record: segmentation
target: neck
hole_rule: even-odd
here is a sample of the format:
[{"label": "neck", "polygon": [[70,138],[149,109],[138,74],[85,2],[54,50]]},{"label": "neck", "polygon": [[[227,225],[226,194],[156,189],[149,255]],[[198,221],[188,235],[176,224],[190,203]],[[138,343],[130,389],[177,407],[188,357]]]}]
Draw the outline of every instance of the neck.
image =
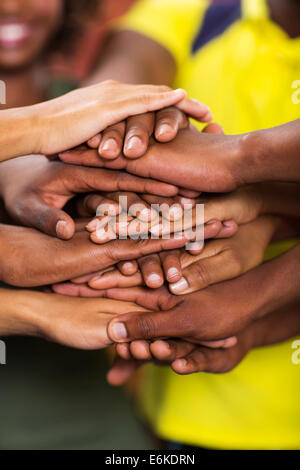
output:
[{"label": "neck", "polygon": [[295,38],[300,37],[300,23],[299,19],[300,13],[300,0],[268,0],[272,20],[280,26],[291,38]]},{"label": "neck", "polygon": [[1,107],[1,109],[26,106],[35,104],[46,99],[46,93],[45,80],[44,80],[42,68],[37,66],[26,69],[15,71],[4,71],[0,69],[0,78],[6,83],[6,105]]}]

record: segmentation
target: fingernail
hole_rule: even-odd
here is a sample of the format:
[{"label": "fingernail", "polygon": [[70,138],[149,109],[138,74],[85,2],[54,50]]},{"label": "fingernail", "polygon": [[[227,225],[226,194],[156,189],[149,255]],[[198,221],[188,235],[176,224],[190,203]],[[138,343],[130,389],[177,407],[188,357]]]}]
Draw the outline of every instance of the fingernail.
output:
[{"label": "fingernail", "polygon": [[209,221],[205,224],[207,225],[211,225],[216,223],[219,221],[217,219],[213,219]]},{"label": "fingernail", "polygon": [[188,249],[190,251],[198,251],[203,249],[204,243],[202,242],[193,242],[189,244]]},{"label": "fingernail", "polygon": [[88,281],[90,283],[88,284],[97,283],[101,278],[101,276],[96,276],[94,277]]},{"label": "fingernail", "polygon": [[179,359],[175,361],[177,363],[174,363],[175,366],[181,368],[183,368],[187,366],[187,360],[185,359]]},{"label": "fingernail", "polygon": [[180,273],[179,272],[176,268],[173,267],[169,269],[167,273],[168,280],[171,281],[169,280],[176,277],[177,278]]},{"label": "fingernail", "polygon": [[131,150],[137,148],[137,147],[141,147],[143,143],[141,139],[135,135],[128,140],[128,142],[126,146],[127,150]]},{"label": "fingernail", "polygon": [[67,225],[68,225],[66,221],[61,220],[57,222],[56,227],[56,233],[59,238],[66,238],[67,236]]},{"label": "fingernail", "polygon": [[171,207],[169,212],[170,220],[177,220],[183,217],[183,211],[181,207]]},{"label": "fingernail", "polygon": [[157,132],[157,136],[159,137],[166,134],[173,133],[173,128],[168,124],[162,124],[159,128]]},{"label": "fingernail", "polygon": [[127,337],[127,331],[124,323],[115,323],[111,326],[112,338],[114,341],[118,341],[125,340]]},{"label": "fingernail", "polygon": [[208,122],[213,120],[213,115],[211,111],[209,110],[206,115],[205,118],[206,121]]},{"label": "fingernail", "polygon": [[162,225],[160,224],[150,228],[150,233],[155,236],[159,236],[161,234],[162,230]]},{"label": "fingernail", "polygon": [[196,200],[187,198],[181,197],[180,197],[180,201],[182,205],[190,205],[194,206],[195,205],[195,201]]},{"label": "fingernail", "polygon": [[112,151],[114,152],[118,150],[118,146],[116,140],[112,138],[108,138],[110,139],[105,140],[102,146],[101,147],[101,151]]},{"label": "fingernail", "polygon": [[224,220],[223,225],[227,227],[232,227],[234,223],[233,221],[225,221]]},{"label": "fingernail", "polygon": [[186,97],[187,93],[186,90],[182,89],[183,88],[179,88],[175,90],[174,89],[173,93],[179,95],[180,95],[184,94]]},{"label": "fingernail", "polygon": [[159,284],[160,285],[162,280],[160,276],[157,274],[154,273],[150,274],[147,278],[147,283],[150,284],[155,285]]},{"label": "fingernail", "polygon": [[170,285],[170,290],[171,288],[172,292],[179,293],[181,293],[187,290],[189,287],[187,280],[183,277],[178,281],[179,282]]},{"label": "fingernail", "polygon": [[99,223],[98,219],[93,219],[90,223],[86,225],[86,229],[91,232],[96,231]]},{"label": "fingernail", "polygon": [[125,264],[124,262],[122,269],[127,271],[131,271],[135,268],[134,267],[133,263],[127,262]]},{"label": "fingernail", "polygon": [[139,217],[142,221],[147,221],[151,220],[152,214],[151,209],[146,208],[144,209],[140,212]]}]

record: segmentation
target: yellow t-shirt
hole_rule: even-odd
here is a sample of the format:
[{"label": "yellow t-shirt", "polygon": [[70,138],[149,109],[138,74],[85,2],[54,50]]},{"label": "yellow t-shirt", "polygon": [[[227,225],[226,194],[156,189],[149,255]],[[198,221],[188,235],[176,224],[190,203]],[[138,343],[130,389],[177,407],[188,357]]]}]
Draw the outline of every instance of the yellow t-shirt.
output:
[{"label": "yellow t-shirt", "polygon": [[[216,121],[222,125],[226,133],[235,134],[278,125],[300,117],[299,91],[294,88],[300,78],[300,38],[292,39],[278,26],[271,21],[266,0],[247,0],[221,5],[210,5],[206,0],[141,0],[125,18],[122,27],[144,34],[163,45],[174,57],[178,66],[178,73],[175,85],[185,88],[191,96],[211,106]],[[236,369],[225,375],[196,374],[188,377],[177,376],[171,370],[152,366],[146,368],[139,400],[144,415],[155,431],[162,438],[192,445],[229,449],[300,449],[300,367],[292,363],[292,340],[283,344],[254,350],[247,357]],[[285,245],[281,250],[287,249],[290,245]]]}]

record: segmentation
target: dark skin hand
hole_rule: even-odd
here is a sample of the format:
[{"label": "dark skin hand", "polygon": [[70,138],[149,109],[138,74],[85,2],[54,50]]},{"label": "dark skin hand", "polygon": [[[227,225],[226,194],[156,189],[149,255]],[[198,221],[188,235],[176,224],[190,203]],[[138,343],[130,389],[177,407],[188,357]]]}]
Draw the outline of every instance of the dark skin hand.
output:
[{"label": "dark skin hand", "polygon": [[150,291],[144,288],[120,289],[107,290],[105,294],[110,298],[121,300],[133,301],[148,309],[153,310],[154,313],[126,315],[121,320],[115,319],[109,326],[109,334],[113,341],[123,343],[138,339],[154,339],[164,337],[180,338],[193,342],[209,341],[223,339],[237,334],[252,322],[261,318],[275,310],[293,302],[297,302],[299,298],[300,270],[299,266],[300,252],[300,245],[283,255],[254,269],[236,279],[211,286],[199,292],[180,297],[172,296],[164,287],[155,291]]},{"label": "dark skin hand", "polygon": [[300,333],[300,304],[295,304],[270,314],[264,318],[254,322],[238,335],[236,344],[231,347],[214,349],[197,345],[181,340],[158,340],[149,344],[148,350],[142,350],[137,341],[124,350],[125,344],[117,345],[117,351],[120,355],[116,357],[115,363],[107,376],[108,383],[116,386],[125,384],[140,366],[150,361],[154,361],[158,365],[170,365],[173,371],[181,375],[187,375],[202,372],[221,374],[229,372],[237,366],[252,349],[280,343],[291,338]]},{"label": "dark skin hand", "polygon": [[4,202],[6,210],[13,220],[23,225],[36,228],[47,234],[66,240],[70,239],[74,235],[75,225],[71,217],[62,210],[66,203],[78,193],[83,193],[97,191],[117,191],[122,190],[170,196],[176,195],[177,190],[174,186],[129,175],[123,172],[96,169],[74,166],[67,166],[58,161],[48,161],[45,157],[39,156],[32,157],[22,157],[9,162],[2,163],[0,170],[0,192]]},{"label": "dark skin hand", "polygon": [[[122,272],[122,268],[99,273],[83,280],[89,284],[84,287],[86,296],[89,296],[88,286],[91,288],[90,295],[96,296],[95,289],[100,291],[98,295],[102,295],[101,290],[117,288],[126,288],[146,285],[151,288],[161,287],[164,282],[163,271],[166,279],[169,283],[170,292],[176,295],[183,295],[195,292],[214,284],[235,278],[249,271],[263,262],[265,250],[281,224],[281,220],[274,217],[269,216],[259,218],[253,222],[241,226],[236,234],[231,237],[206,242],[203,251],[197,256],[189,254],[185,249],[157,254],[149,255],[137,261],[139,270],[130,275]],[[75,286],[66,285],[53,287],[55,291],[62,294],[71,293],[75,296],[76,291],[83,288],[80,278]],[[158,285],[153,285],[153,274],[158,280]]]},{"label": "dark skin hand", "polygon": [[116,240],[103,245],[95,245],[90,242],[88,233],[84,231],[76,233],[71,240],[65,241],[46,235],[34,229],[4,225],[0,225],[0,279],[8,284],[20,287],[29,287],[40,286],[64,281],[112,266],[121,261],[134,259],[138,256],[142,256],[170,249],[171,250],[184,246],[186,242],[185,238],[162,240],[134,240],[130,239],[124,240]]},{"label": "dark skin hand", "polygon": [[[155,113],[148,113],[141,115],[130,117],[126,120],[108,128],[88,141],[88,147],[98,149],[99,155],[105,159],[112,160],[116,158],[123,152],[126,157],[130,159],[138,158],[144,155],[148,148],[150,136],[154,135],[156,140],[163,143],[172,141],[177,135],[179,130],[189,127],[189,121],[187,115],[182,111],[175,107],[169,107]],[[200,122],[207,122],[212,121],[213,117],[207,106],[199,103],[192,116]]]},{"label": "dark skin hand", "polygon": [[191,126],[187,129],[180,131],[178,137],[170,143],[164,144],[152,142],[148,151],[144,156],[136,160],[130,160],[122,156],[112,161],[101,159],[96,151],[88,150],[83,147],[60,155],[61,159],[68,163],[78,163],[92,166],[119,169],[125,169],[129,173],[145,177],[150,177],[195,191],[214,192],[230,192],[246,184],[268,181],[277,181],[300,182],[300,172],[299,154],[300,146],[300,119],[279,127],[236,136],[214,135],[207,133],[201,133]]},{"label": "dark skin hand", "polygon": [[[151,175],[161,181],[167,181],[172,184],[179,185],[189,190],[211,192],[223,192],[235,189],[239,183],[235,179],[230,167],[234,167],[234,162],[238,155],[238,150],[233,137],[221,135],[211,135],[211,133],[201,133],[191,126],[180,131],[176,139],[168,143],[160,144],[151,139],[149,149],[143,157],[135,160],[131,160],[121,156],[112,161],[101,158],[97,151],[82,147],[59,155],[65,163],[83,164],[91,166],[118,169],[124,169],[129,173],[147,177]],[[205,160],[214,160],[214,166],[208,167],[203,178],[203,168],[207,166],[207,161],[202,162],[201,156],[205,156]],[[222,149],[222,158],[218,160],[214,157]]]}]

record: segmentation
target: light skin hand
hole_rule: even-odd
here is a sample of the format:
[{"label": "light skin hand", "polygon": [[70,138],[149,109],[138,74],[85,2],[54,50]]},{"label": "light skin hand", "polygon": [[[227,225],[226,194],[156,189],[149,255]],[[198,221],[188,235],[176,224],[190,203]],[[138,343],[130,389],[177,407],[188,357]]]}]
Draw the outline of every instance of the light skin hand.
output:
[{"label": "light skin hand", "polygon": [[0,143],[0,161],[6,160],[28,154],[40,154],[51,155],[79,145],[96,135],[107,127],[117,123],[131,116],[154,111],[176,105],[183,111],[188,113],[193,109],[197,108],[197,104],[193,101],[186,98],[186,93],[182,90],[173,91],[169,88],[164,86],[142,85],[128,85],[112,81],[107,81],[94,85],[78,89],[52,100],[27,107],[4,110],[0,115],[1,134]]},{"label": "light skin hand", "polygon": [[86,350],[102,349],[112,344],[107,334],[107,326],[109,322],[117,312],[122,314],[139,308],[131,303],[107,300],[81,299],[67,299],[62,296],[37,292],[0,289],[1,307],[0,314],[0,336],[11,336],[24,335],[35,336],[70,347]]}]

